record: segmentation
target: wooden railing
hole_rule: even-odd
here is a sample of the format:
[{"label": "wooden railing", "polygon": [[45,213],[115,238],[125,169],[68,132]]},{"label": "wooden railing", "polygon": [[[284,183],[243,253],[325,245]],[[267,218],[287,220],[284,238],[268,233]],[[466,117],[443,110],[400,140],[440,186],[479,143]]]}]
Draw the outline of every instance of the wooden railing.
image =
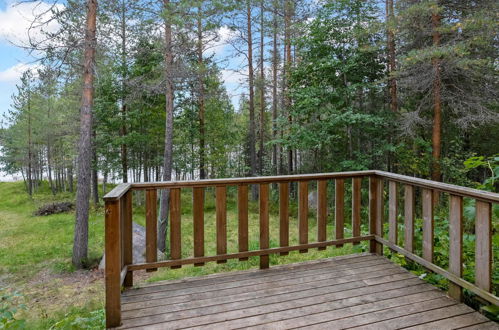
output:
[{"label": "wooden railing", "polygon": [[[161,267],[177,268],[189,264],[200,266],[213,261],[222,263],[229,259],[245,260],[258,255],[261,269],[269,268],[269,254],[285,255],[292,250],[304,253],[313,248],[324,249],[328,246],[342,246],[348,243],[358,244],[362,241],[369,241],[369,250],[373,253],[382,254],[384,245],[449,280],[449,296],[462,301],[462,289],[466,288],[490,303],[499,305],[499,299],[491,293],[492,253],[492,203],[499,203],[499,194],[379,171],[358,171],[337,173],[170,182],[121,184],[105,196],[106,310],[106,323],[108,327],[118,326],[121,321],[121,287],[133,287],[133,271],[145,269],[151,271]],[[449,225],[450,230],[449,269],[443,269],[433,263],[434,235],[434,197],[438,193],[450,194]],[[476,199],[476,223],[475,284],[462,279],[463,233],[463,197]],[[146,246],[146,263],[132,264],[132,194],[133,190],[145,190]],[[170,189],[169,259],[157,261],[157,192],[161,189]],[[204,213],[205,189],[209,187],[215,187],[216,237],[216,254],[206,256],[204,248]],[[181,207],[181,190],[192,189],[193,257],[182,258]],[[227,186],[237,186],[238,253],[227,253]],[[259,189],[259,250],[249,250],[248,231],[248,185],[257,185]],[[271,187],[278,187],[279,205],[279,247],[270,247],[269,204]],[[289,245],[289,206],[290,186],[296,182],[298,195],[298,245]],[[309,242],[309,222],[308,188],[311,181],[317,182],[317,242]],[[421,190],[422,224],[422,257],[414,253],[416,196]],[[362,180],[369,180],[369,235],[361,235]],[[327,239],[332,235],[327,232],[328,205],[327,186],[334,180],[335,228],[334,239]],[[352,237],[345,238],[345,180],[351,180],[351,225]],[[398,245],[398,200],[400,187],[404,193],[404,232],[403,247]],[[388,186],[388,239],[384,234],[385,180]]]}]

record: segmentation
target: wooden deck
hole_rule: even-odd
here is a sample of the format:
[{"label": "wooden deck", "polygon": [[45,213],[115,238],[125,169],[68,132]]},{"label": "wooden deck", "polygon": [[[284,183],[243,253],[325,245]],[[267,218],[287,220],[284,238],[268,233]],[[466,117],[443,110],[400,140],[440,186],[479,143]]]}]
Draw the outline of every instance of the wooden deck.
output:
[{"label": "wooden deck", "polygon": [[187,328],[220,329],[250,328],[283,329],[303,328],[330,329],[360,328],[365,329],[499,329],[498,325],[469,307],[450,298],[443,292],[381,256],[362,254],[273,267],[265,270],[255,270],[218,274],[176,281],[157,282],[137,289],[126,290],[122,295],[122,329],[134,328],[147,329],[183,329]]}]

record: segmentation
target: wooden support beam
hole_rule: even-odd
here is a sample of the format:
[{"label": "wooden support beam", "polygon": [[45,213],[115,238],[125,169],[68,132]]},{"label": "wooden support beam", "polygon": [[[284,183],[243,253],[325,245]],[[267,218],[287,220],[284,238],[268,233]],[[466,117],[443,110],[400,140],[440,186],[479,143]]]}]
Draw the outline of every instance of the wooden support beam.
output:
[{"label": "wooden support beam", "polygon": [[415,208],[415,202],[414,187],[410,185],[405,185],[404,188],[404,246],[406,250],[412,253],[414,252],[414,230]]},{"label": "wooden support beam", "polygon": [[[361,190],[362,178],[353,178],[352,181],[352,233],[353,237],[357,237],[361,235]],[[359,244],[357,241],[354,245]]]},{"label": "wooden support beam", "polygon": [[[344,179],[336,179],[335,182],[335,236],[336,240],[344,238]],[[341,245],[336,246],[339,248],[344,247]]]},{"label": "wooden support beam", "polygon": [[[128,191],[122,198],[123,222],[123,230],[122,234],[123,238],[123,259],[124,267],[128,265],[133,264],[133,233],[132,210],[132,191]],[[123,286],[127,288],[133,286],[133,272],[128,271],[125,277],[123,282]]]},{"label": "wooden support beam", "polygon": [[[449,212],[449,272],[459,277],[462,277],[463,251],[463,200],[461,196],[450,195]],[[449,296],[461,302],[463,301],[463,294],[462,289],[460,286],[450,282],[448,292]]]},{"label": "wooden support beam", "polygon": [[[298,218],[299,224],[298,223],[299,229],[299,244],[308,244],[308,181],[303,181],[299,183],[299,190],[298,194],[299,202],[299,214]],[[307,248],[299,251],[300,253],[304,253],[308,252]]]},{"label": "wooden support beam", "polygon": [[[373,176],[369,178],[369,227],[371,235],[377,235],[379,236],[383,234],[379,230],[381,220],[379,217],[379,213],[378,209],[380,196],[379,197],[380,190],[379,188],[380,180],[376,177]],[[382,245],[378,242],[374,240],[371,240],[370,245],[370,252],[382,255],[383,252]]]},{"label": "wooden support beam", "polygon": [[[194,257],[204,257],[204,188],[196,187],[193,190],[193,223],[194,245]],[[205,263],[196,263],[195,266],[203,266]]]},{"label": "wooden support beam", "polygon": [[[279,225],[280,223],[279,232],[280,246],[289,246],[289,182],[280,182],[279,185]],[[282,252],[281,255],[288,255],[288,252]]]},{"label": "wooden support beam", "polygon": [[[243,252],[248,251],[248,185],[244,184],[238,186],[238,239],[239,252]],[[248,260],[248,258],[240,258],[239,261],[244,261]]]},{"label": "wooden support beam", "polygon": [[[269,229],[269,184],[265,183],[259,185],[260,189],[259,193],[260,215],[260,249],[268,249],[270,244]],[[260,255],[260,269],[264,269],[269,268],[269,255]]]},{"label": "wooden support beam", "polygon": [[[181,259],[181,188],[171,188],[170,191],[170,230],[170,254],[172,260],[176,260]],[[180,265],[172,267],[172,269],[181,267]]]},{"label": "wooden support beam", "polygon": [[434,195],[431,189],[422,189],[423,225],[423,258],[431,263],[433,261],[434,245],[434,226],[433,201]]},{"label": "wooden support beam", "polygon": [[[147,189],[146,192],[146,261],[150,263],[151,262],[157,262],[157,189]],[[156,271],[158,269],[147,269],[148,272]]]},{"label": "wooden support beam", "polygon": [[[321,242],[327,240],[327,180],[318,180],[317,183],[317,227],[318,225],[317,241]],[[320,247],[319,250],[325,250],[327,247]]]},{"label": "wooden support beam", "polygon": [[106,294],[106,328],[121,326],[121,253],[122,249],[120,235],[121,237],[120,200],[106,201],[105,206],[105,272]]},{"label": "wooden support beam", "polygon": [[[216,220],[217,250],[217,254],[227,254],[227,220],[226,197],[226,186],[216,186]],[[218,260],[217,263],[226,263],[226,260]]]},{"label": "wooden support beam", "polygon": [[491,291],[492,277],[492,221],[491,223],[492,215],[492,204],[490,203],[477,200],[476,203],[476,214],[475,231],[476,235],[475,242],[475,284],[482,289],[489,292]]}]

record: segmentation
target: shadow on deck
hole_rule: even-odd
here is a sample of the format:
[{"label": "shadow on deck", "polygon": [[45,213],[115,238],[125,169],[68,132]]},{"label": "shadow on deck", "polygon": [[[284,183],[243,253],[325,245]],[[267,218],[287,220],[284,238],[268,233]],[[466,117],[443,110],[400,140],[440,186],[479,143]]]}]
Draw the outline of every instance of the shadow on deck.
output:
[{"label": "shadow on deck", "polygon": [[122,295],[122,325],[119,329],[137,328],[146,329],[182,329],[186,328],[221,329],[251,328],[282,329],[304,328],[331,329],[361,328],[366,329],[499,329],[498,325],[467,306],[449,297],[443,292],[381,256],[369,254],[358,254],[295,264],[276,266],[269,269],[226,273],[174,281],[163,281],[124,291]]}]

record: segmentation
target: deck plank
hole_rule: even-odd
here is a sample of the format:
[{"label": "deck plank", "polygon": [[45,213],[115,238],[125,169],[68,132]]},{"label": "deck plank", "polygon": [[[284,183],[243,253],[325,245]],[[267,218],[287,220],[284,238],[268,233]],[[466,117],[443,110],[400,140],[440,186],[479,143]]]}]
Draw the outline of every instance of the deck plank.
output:
[{"label": "deck plank", "polygon": [[486,329],[497,329],[487,319],[470,308],[446,296],[444,292],[424,282],[416,276],[381,256],[363,254],[347,257],[331,258],[318,261],[278,266],[265,270],[241,271],[173,281],[164,281],[125,291],[122,295],[122,329],[233,329],[237,328],[288,329],[294,328],[337,329],[343,328],[394,329],[409,327],[416,329],[449,329],[482,326]]},{"label": "deck plank", "polygon": [[435,329],[442,330],[449,330],[481,324],[485,323],[489,321],[486,317],[476,312],[471,313],[457,316],[440,320],[414,326],[407,328],[413,330],[431,330]]}]

